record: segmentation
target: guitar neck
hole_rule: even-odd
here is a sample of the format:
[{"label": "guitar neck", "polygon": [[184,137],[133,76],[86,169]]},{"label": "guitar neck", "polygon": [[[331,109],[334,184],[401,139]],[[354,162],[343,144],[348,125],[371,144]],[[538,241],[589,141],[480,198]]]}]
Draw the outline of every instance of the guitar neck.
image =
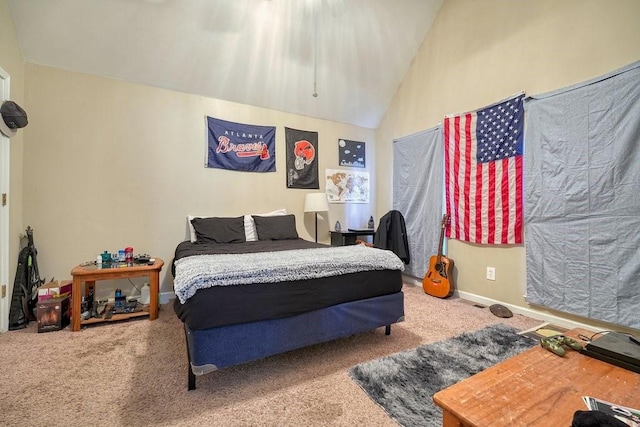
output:
[{"label": "guitar neck", "polygon": [[439,241],[438,253],[437,255],[439,260],[442,256],[444,235],[444,227],[445,229],[444,223],[441,228],[440,238]]}]

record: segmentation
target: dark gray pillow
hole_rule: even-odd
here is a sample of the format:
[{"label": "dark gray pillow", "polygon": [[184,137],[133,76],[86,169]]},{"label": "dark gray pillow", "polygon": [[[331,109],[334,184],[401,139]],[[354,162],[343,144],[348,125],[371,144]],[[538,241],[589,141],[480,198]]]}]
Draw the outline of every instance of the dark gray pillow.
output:
[{"label": "dark gray pillow", "polygon": [[195,218],[190,221],[193,226],[196,233],[196,242],[203,243],[238,243],[246,241],[244,229],[244,216],[238,217],[221,217]]},{"label": "dark gray pillow", "polygon": [[255,223],[258,240],[277,240],[298,239],[299,237],[296,228],[295,219],[295,215],[289,214],[290,215],[266,216],[252,216]]}]

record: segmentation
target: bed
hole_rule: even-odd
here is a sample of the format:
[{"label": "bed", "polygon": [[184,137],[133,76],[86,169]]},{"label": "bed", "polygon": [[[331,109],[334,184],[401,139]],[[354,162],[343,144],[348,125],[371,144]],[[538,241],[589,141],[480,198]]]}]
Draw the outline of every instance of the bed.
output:
[{"label": "bed", "polygon": [[280,214],[271,216],[245,216],[234,218],[189,218],[193,228],[190,240],[180,243],[176,248],[172,268],[175,292],[174,311],[183,323],[186,340],[188,363],[188,390],[196,389],[196,377],[223,368],[382,327],[388,336],[391,325],[404,320],[404,300],[402,289],[403,262],[392,252],[363,246],[334,247],[306,241],[297,237],[294,215]]}]

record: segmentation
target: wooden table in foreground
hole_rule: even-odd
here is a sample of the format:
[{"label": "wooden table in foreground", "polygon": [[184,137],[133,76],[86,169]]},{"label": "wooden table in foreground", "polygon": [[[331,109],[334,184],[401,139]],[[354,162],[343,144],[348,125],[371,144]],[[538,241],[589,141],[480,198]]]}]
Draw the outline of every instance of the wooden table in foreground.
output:
[{"label": "wooden table in foreground", "polygon": [[[80,265],[75,267],[70,271],[73,278],[72,293],[72,331],[79,331],[82,324],[100,323],[100,322],[121,320],[129,318],[148,315],[150,320],[157,319],[159,304],[158,298],[159,292],[159,274],[164,264],[163,260],[156,257],[153,265],[141,265],[133,264],[132,266],[112,267],[99,268],[94,265],[84,266]],[[83,282],[88,286],[95,286],[95,282],[101,280],[109,280],[124,279],[147,276],[149,278],[150,292],[150,299],[148,308],[141,312],[128,313],[122,314],[114,314],[112,318],[108,320],[104,319],[89,319],[82,322],[81,317],[82,284]]]},{"label": "wooden table in foreground", "polygon": [[[640,374],[618,367],[570,350],[562,358],[538,346],[519,354],[433,395],[434,402],[443,409],[443,427],[462,426],[570,426],[576,410],[588,410],[581,397],[589,396],[627,407],[640,408]],[[578,333],[590,336],[594,333],[583,329],[574,329],[564,334],[577,340]]]}]

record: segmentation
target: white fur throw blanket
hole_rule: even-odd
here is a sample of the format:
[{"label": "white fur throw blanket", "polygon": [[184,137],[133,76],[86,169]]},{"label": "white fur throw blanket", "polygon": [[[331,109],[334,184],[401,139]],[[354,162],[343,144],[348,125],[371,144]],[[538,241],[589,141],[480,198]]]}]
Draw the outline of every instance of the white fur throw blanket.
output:
[{"label": "white fur throw blanket", "polygon": [[214,286],[223,286],[243,284],[269,283],[326,277],[371,270],[404,270],[404,263],[391,251],[372,248],[359,245],[339,247],[321,248],[238,254],[198,255],[181,258],[175,262],[174,290],[181,303],[185,303],[197,290]]}]

